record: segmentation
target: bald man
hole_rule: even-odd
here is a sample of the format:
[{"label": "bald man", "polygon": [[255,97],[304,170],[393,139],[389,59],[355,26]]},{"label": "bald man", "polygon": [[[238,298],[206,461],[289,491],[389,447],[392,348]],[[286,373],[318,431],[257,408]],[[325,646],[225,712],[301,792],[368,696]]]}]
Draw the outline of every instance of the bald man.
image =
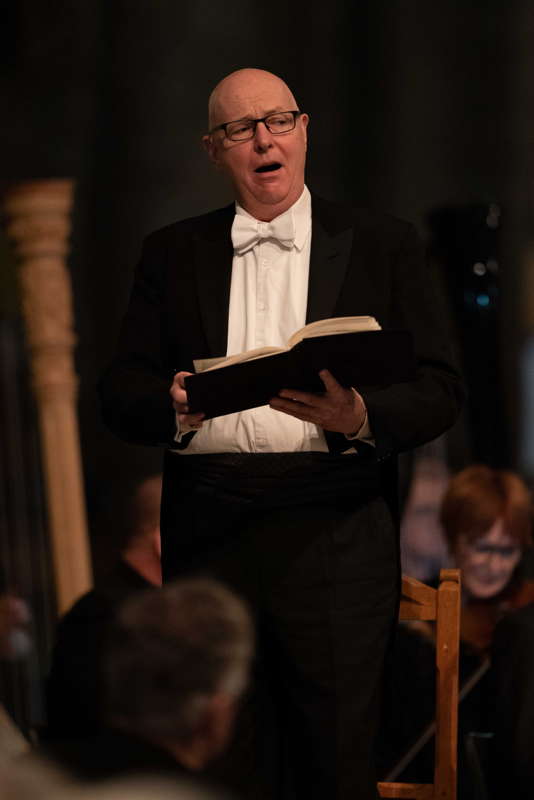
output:
[{"label": "bald man", "polygon": [[[404,222],[327,202],[311,194],[303,181],[309,120],[282,79],[262,70],[244,69],[227,76],[214,90],[209,100],[209,131],[202,140],[210,159],[231,185],[236,202],[225,208],[168,226],[146,238],[115,360],[101,383],[103,410],[108,425],[126,440],[165,447],[161,529],[164,579],[202,571],[224,580],[247,597],[255,613],[258,637],[256,682],[240,723],[229,770],[244,796],[278,798],[291,786],[292,798],[376,798],[373,751],[385,654],[397,610],[399,582],[395,455],[436,437],[454,422],[462,400],[461,385],[414,230]],[[232,354],[263,345],[282,345],[297,328],[324,317],[373,314],[383,327],[412,330],[419,367],[414,382],[372,389],[341,386],[327,370],[320,371],[325,391],[315,395],[287,387],[266,406],[205,421],[202,414],[189,412],[184,378],[193,371],[193,359]]]}]

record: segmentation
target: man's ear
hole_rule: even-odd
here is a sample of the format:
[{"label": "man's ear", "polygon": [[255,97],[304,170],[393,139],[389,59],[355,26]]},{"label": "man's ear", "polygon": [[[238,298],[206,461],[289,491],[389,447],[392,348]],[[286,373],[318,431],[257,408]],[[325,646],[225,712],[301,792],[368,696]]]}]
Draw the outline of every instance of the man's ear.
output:
[{"label": "man's ear", "polygon": [[232,735],[237,706],[237,701],[235,697],[222,692],[216,694],[211,697],[204,711],[201,732],[203,741],[210,759],[221,753],[226,747]]},{"label": "man's ear", "polygon": [[307,149],[307,129],[309,121],[309,116],[307,113],[303,113],[300,117],[301,125],[302,123],[305,145]]},{"label": "man's ear", "polygon": [[155,556],[161,561],[161,538],[160,527],[158,523],[152,530],[150,534],[151,547]]},{"label": "man's ear", "polygon": [[202,144],[208,155],[212,163],[217,167],[220,165],[218,155],[218,149],[212,138],[211,134],[207,134],[202,137]]}]

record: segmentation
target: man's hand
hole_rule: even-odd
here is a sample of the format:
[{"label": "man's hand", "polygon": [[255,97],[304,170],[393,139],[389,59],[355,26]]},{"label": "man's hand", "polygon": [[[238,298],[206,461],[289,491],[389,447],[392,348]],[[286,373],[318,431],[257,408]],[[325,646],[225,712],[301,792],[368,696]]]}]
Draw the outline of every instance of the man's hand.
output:
[{"label": "man's hand", "polygon": [[338,432],[351,436],[356,434],[360,429],[365,419],[366,409],[363,401],[360,395],[351,389],[346,389],[340,385],[328,370],[322,370],[319,375],[325,387],[325,394],[308,393],[289,389],[281,390],[278,397],[273,398],[270,403],[270,407],[295,417],[301,420],[311,422],[329,431]]},{"label": "man's hand", "polygon": [[182,430],[188,427],[195,430],[201,428],[204,415],[202,412],[190,414],[187,402],[187,395],[185,389],[185,377],[194,373],[182,371],[175,374],[172,385],[170,389],[170,393],[173,400],[173,406],[178,415],[179,422]]}]

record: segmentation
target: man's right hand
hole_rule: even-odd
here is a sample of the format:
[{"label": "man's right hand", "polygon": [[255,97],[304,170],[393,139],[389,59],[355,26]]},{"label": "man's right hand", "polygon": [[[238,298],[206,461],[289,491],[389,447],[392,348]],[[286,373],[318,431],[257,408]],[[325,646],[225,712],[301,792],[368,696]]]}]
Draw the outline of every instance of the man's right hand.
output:
[{"label": "man's right hand", "polygon": [[193,373],[182,371],[174,375],[173,381],[170,392],[173,402],[173,406],[178,415],[178,420],[182,431],[187,432],[187,428],[197,430],[201,428],[204,416],[203,412],[192,414],[189,413],[189,408],[187,402],[187,395],[185,389],[185,378]]}]

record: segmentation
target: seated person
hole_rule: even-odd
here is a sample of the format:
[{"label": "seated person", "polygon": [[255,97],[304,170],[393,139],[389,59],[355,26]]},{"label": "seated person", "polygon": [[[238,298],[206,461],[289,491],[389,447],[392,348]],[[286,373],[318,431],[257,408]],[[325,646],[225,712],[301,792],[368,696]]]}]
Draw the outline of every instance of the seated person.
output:
[{"label": "seated person", "polygon": [[161,585],[159,510],[161,491],[161,475],[154,475],[143,480],[137,487],[129,505],[122,504],[118,511],[119,518],[114,527],[114,534],[120,533],[123,540],[119,558],[109,573],[89,592],[77,601],[59,623],[46,687],[47,725],[42,738],[65,738],[73,736],[86,736],[97,730],[100,723],[101,697],[101,678],[100,669],[101,655],[108,627],[119,604],[131,594],[153,586]]},{"label": "seated person", "polygon": [[[9,592],[0,592],[0,668],[2,661],[15,661],[23,659],[31,651],[32,643],[28,630],[31,617],[30,611],[24,600]],[[4,692],[0,692],[0,766],[28,750],[30,745],[11,717],[8,709],[4,708]]]},{"label": "seated person", "polygon": [[492,751],[494,768],[491,772],[491,784],[494,798],[513,797],[517,800],[531,800],[534,783],[534,603],[505,616],[496,626],[492,650],[492,660],[488,681],[492,697],[490,713],[491,729],[495,734]]},{"label": "seated person", "polygon": [[449,566],[449,554],[439,519],[440,506],[449,481],[449,472],[443,458],[433,453],[429,444],[420,450],[413,462],[413,470],[401,524],[401,562],[403,573],[423,582],[433,579],[442,567]]},{"label": "seated person", "polygon": [[24,600],[8,592],[2,592],[0,596],[0,659],[15,660],[27,654],[31,648],[31,642],[27,628],[30,620],[30,611]]},{"label": "seated person", "polygon": [[488,655],[496,623],[504,613],[534,601],[534,582],[522,579],[519,568],[522,557],[532,543],[532,502],[530,493],[523,481],[514,473],[476,464],[465,469],[452,479],[442,504],[441,520],[455,565],[462,570],[462,598],[461,641],[479,655]]},{"label": "seated person", "polygon": [[[460,782],[464,797],[470,797],[469,777],[463,768],[463,740],[469,731],[489,729],[487,711],[490,705],[487,693],[487,677],[484,673],[496,624],[505,613],[534,601],[534,582],[522,580],[518,568],[523,554],[531,543],[531,498],[527,487],[516,474],[476,464],[463,470],[451,479],[441,505],[440,518],[454,566],[461,569],[462,601],[460,640],[460,688],[472,679],[476,684],[459,706]],[[434,718],[435,660],[434,629],[430,623],[419,622],[400,625],[395,648],[390,708],[383,732],[383,772],[390,777],[395,765],[417,740]],[[410,765],[395,779],[427,782],[432,780],[433,743],[416,754]]]},{"label": "seated person", "polygon": [[212,580],[190,579],[172,583],[161,589],[150,589],[127,599],[118,611],[103,657],[103,686],[104,692],[103,727],[91,738],[50,742],[44,752],[80,780],[100,780],[134,773],[191,774],[199,772],[224,749],[230,736],[239,698],[247,683],[253,648],[251,619],[243,604],[231,591]]}]

